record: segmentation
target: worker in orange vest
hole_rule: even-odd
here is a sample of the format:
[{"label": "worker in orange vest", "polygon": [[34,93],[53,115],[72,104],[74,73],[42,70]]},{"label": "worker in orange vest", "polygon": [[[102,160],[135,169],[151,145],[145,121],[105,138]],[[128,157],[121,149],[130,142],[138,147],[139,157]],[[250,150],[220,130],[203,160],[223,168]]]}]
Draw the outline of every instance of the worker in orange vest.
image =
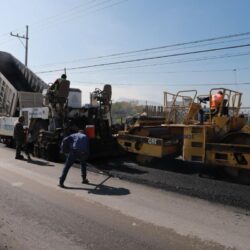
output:
[{"label": "worker in orange vest", "polygon": [[212,95],[210,102],[210,106],[211,112],[213,115],[217,114],[219,111],[220,106],[223,100],[223,93],[222,91],[218,91],[216,94]]}]

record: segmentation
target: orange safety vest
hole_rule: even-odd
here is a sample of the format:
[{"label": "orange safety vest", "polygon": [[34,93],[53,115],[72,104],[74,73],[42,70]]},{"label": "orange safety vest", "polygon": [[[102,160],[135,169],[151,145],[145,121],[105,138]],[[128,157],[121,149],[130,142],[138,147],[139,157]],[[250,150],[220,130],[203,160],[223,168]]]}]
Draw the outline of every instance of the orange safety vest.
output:
[{"label": "orange safety vest", "polygon": [[211,109],[215,109],[219,108],[220,104],[221,104],[223,97],[224,96],[218,93],[214,95],[212,95],[210,106]]}]

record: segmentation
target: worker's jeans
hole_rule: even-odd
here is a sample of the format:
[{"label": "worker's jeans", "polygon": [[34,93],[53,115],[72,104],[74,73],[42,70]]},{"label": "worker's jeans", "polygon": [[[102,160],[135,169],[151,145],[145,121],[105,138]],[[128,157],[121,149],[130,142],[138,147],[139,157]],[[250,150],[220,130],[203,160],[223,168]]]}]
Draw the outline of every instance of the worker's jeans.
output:
[{"label": "worker's jeans", "polygon": [[16,142],[16,158],[21,157],[21,152],[23,144],[23,142],[17,141]]},{"label": "worker's jeans", "polygon": [[76,150],[71,150],[66,160],[64,168],[62,172],[62,174],[60,178],[60,184],[63,184],[67,176],[68,172],[70,168],[74,163],[77,160],[81,161],[80,162],[81,169],[81,173],[82,179],[85,179],[86,177],[86,164],[87,156],[86,154]]}]

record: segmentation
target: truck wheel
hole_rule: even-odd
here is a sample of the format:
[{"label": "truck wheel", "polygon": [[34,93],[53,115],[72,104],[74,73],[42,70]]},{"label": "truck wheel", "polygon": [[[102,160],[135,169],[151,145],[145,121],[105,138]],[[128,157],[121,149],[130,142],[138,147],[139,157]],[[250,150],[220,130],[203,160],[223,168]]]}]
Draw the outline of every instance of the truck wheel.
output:
[{"label": "truck wheel", "polygon": [[39,157],[41,157],[39,147],[35,145],[34,148],[33,152],[35,157],[41,158]]},{"label": "truck wheel", "polygon": [[58,161],[59,155],[59,150],[57,145],[55,144],[49,144],[47,145],[46,156],[46,160],[51,161]]},{"label": "truck wheel", "polygon": [[136,162],[140,164],[140,165],[149,166],[150,166],[150,165],[152,162],[154,158],[154,157],[143,155],[136,155]]},{"label": "truck wheel", "polygon": [[239,182],[242,184],[246,185],[250,185],[250,170],[248,169],[240,169],[239,172]]}]

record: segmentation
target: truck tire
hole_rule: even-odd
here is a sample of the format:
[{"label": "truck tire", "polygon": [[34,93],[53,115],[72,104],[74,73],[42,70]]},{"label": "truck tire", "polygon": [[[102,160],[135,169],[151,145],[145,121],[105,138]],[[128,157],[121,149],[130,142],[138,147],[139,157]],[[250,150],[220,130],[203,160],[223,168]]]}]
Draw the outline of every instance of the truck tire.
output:
[{"label": "truck tire", "polygon": [[59,150],[58,145],[54,144],[49,144],[47,145],[46,156],[46,160],[50,161],[54,161],[54,162],[58,161],[59,157]]}]

